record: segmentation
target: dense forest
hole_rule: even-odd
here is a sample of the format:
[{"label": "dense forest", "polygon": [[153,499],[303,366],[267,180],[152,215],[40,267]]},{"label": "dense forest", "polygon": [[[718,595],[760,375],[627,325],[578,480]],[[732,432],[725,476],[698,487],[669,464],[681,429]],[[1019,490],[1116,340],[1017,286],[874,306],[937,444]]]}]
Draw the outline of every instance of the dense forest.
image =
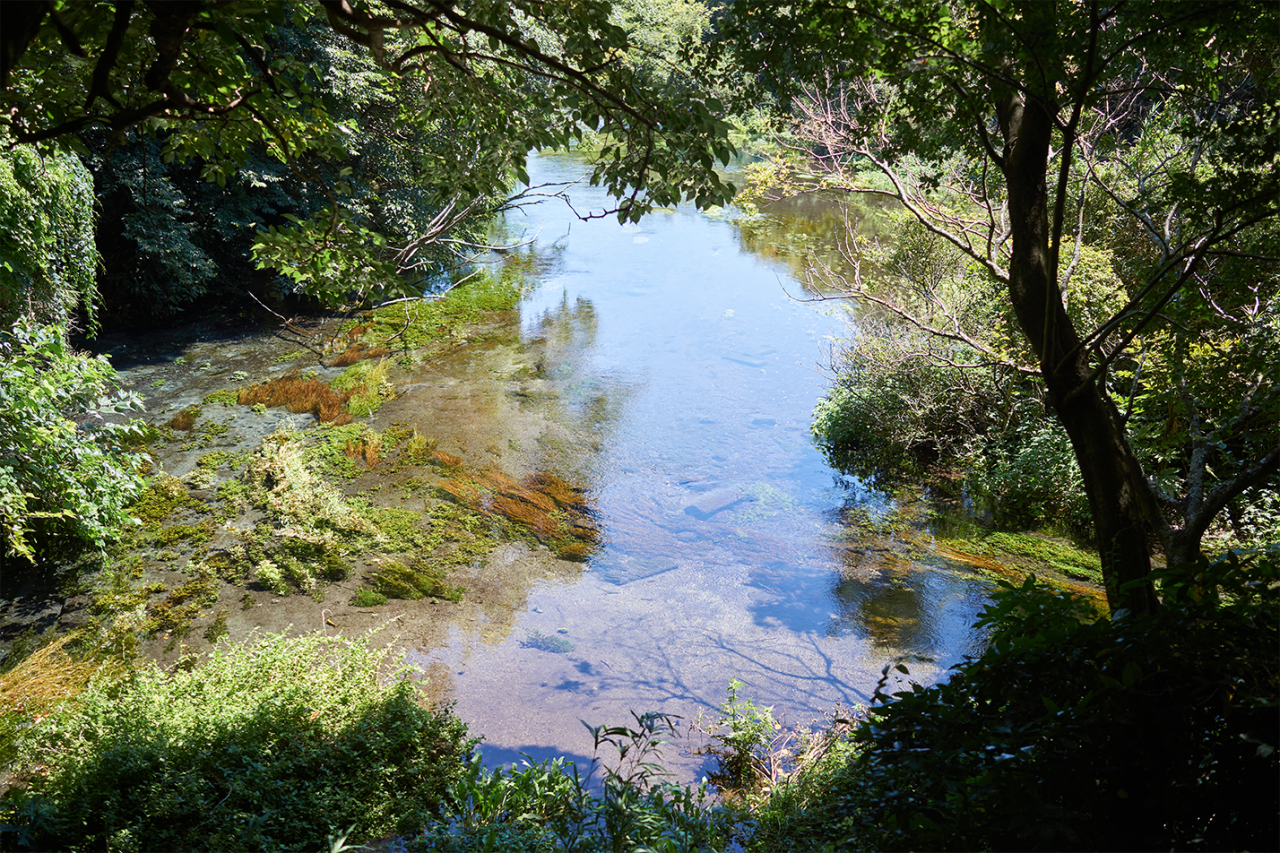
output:
[{"label": "dense forest", "polygon": [[[655,751],[672,721],[653,714],[591,732],[608,768],[595,788],[562,760],[488,771],[464,725],[445,708],[425,708],[381,654],[358,642],[311,636],[226,644],[173,673],[146,664],[108,614],[73,635],[9,635],[0,678],[1,842],[6,849],[343,849],[399,834],[410,850],[1254,849],[1272,847],[1280,830],[1280,607],[1280,115],[1280,17],[1266,2],[800,2],[637,0],[570,2],[50,2],[1,5],[0,523],[3,527],[3,598],[85,587],[110,574],[116,546],[169,493],[146,461],[156,434],[105,358],[83,350],[97,332],[141,330],[214,311],[234,316],[332,310],[375,311],[463,285],[429,309],[459,319],[511,303],[508,285],[476,272],[494,217],[521,204],[529,152],[578,149],[616,202],[605,214],[629,223],[673,205],[758,207],[794,195],[823,195],[846,211],[837,255],[805,261],[813,290],[860,305],[856,334],[835,353],[831,391],[816,404],[813,433],[834,467],[885,490],[916,482],[975,506],[1002,530],[1052,529],[1097,553],[1108,613],[1034,579],[1003,585],[982,617],[990,642],[942,683],[889,694],[887,669],[870,712],[779,746],[771,713],[731,690],[713,739],[718,794],[663,782]],[[331,554],[318,537],[260,557],[283,590],[315,583]],[[869,241],[857,227],[868,198],[885,201],[895,240]],[[338,406],[380,391],[370,368],[357,368]],[[745,152],[752,158],[741,193],[717,170]],[[243,477],[269,505],[272,471]],[[460,509],[438,523],[467,526]]]}]

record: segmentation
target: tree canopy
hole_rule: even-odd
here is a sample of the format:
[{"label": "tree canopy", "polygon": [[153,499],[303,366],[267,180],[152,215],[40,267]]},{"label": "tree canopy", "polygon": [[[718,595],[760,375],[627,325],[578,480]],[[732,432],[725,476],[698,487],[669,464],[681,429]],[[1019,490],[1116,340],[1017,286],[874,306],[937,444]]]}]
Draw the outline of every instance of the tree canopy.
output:
[{"label": "tree canopy", "polygon": [[[724,43],[746,68],[758,68],[799,111],[813,150],[832,176],[830,187],[893,196],[929,232],[957,249],[1007,306],[1026,343],[1026,366],[1043,380],[1048,402],[1070,439],[1090,504],[1112,607],[1148,610],[1158,605],[1149,575],[1154,540],[1172,563],[1192,564],[1207,526],[1232,498],[1274,476],[1280,461],[1271,335],[1250,333],[1273,323],[1277,287],[1274,239],[1280,214],[1275,53],[1275,9],[1263,3],[1016,3],[1010,2],[798,3],[785,6],[738,0],[723,23]],[[1070,309],[1090,242],[1115,252],[1125,296],[1108,316],[1084,318]],[[1171,407],[1164,428],[1185,437],[1158,472],[1135,451],[1137,401]],[[1016,361],[987,350],[954,319],[935,331],[963,342],[988,359]],[[1143,353],[1164,348],[1162,376],[1142,376]],[[856,172],[882,174],[880,183],[858,183]]]},{"label": "tree canopy", "polygon": [[[690,199],[701,205],[723,203],[732,193],[711,168],[733,154],[719,103],[690,89],[687,77],[647,73],[645,64],[628,60],[632,39],[612,18],[606,2],[429,2],[415,3],[122,2],[5,4],[3,11],[3,120],[15,145],[49,142],[75,146],[86,131],[99,130],[116,143],[133,127],[155,134],[163,143],[163,159],[199,162],[204,179],[223,184],[253,156],[271,158],[321,189],[327,203],[266,228],[256,250],[260,261],[291,277],[301,288],[324,295],[362,283],[386,285],[388,272],[402,272],[422,250],[481,206],[505,197],[512,180],[524,177],[524,159],[529,149],[573,146],[591,132],[600,143],[592,179],[618,197],[617,216],[634,220],[653,207]],[[364,123],[377,127],[377,144],[394,149],[406,134],[430,144],[398,149],[437,215],[415,223],[416,233],[387,233],[387,222],[362,216],[361,205],[351,205],[351,171],[376,145]],[[321,28],[328,45],[299,45],[296,34]],[[331,97],[345,87],[347,108]]]}]

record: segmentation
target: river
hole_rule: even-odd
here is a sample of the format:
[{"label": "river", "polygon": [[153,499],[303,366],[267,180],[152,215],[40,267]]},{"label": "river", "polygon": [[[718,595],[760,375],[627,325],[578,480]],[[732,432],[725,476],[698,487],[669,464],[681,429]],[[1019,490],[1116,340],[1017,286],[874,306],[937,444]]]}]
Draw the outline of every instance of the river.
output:
[{"label": "river", "polygon": [[[555,423],[521,446],[530,468],[555,470],[585,486],[602,530],[602,544],[582,570],[537,581],[507,631],[456,628],[444,646],[411,648],[408,659],[439,677],[446,672],[457,713],[485,740],[484,755],[490,764],[557,755],[588,759],[592,740],[582,724],[626,724],[631,712],[658,711],[679,716],[685,729],[701,715],[714,715],[731,677],[743,682],[741,693],[792,725],[809,723],[837,705],[866,704],[886,664],[911,655],[911,679],[929,682],[981,642],[970,627],[990,588],[984,580],[886,536],[870,540],[847,536],[840,510],[854,503],[873,516],[886,510],[878,496],[831,469],[809,438],[810,413],[829,382],[822,369],[832,337],[844,334],[846,319],[835,303],[809,301],[785,263],[750,251],[733,216],[680,209],[653,213],[638,224],[619,224],[613,216],[582,221],[573,212],[600,211],[609,202],[600,190],[579,182],[585,166],[574,157],[541,155],[529,162],[530,183],[568,183],[574,210],[554,199],[507,215],[507,236],[533,240],[535,283],[520,307],[520,341],[545,380],[515,403]],[[679,779],[690,782],[706,771],[705,759],[688,754],[697,737],[669,749],[665,757]]]}]

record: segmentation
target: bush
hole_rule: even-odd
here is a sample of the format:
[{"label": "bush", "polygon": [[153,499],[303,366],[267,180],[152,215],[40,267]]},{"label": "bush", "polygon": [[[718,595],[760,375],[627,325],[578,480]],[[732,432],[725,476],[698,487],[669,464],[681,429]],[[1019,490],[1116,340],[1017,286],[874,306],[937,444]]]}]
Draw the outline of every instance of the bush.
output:
[{"label": "bush", "polygon": [[1087,542],[1092,536],[1093,520],[1078,464],[1068,436],[1060,424],[1044,412],[1043,406],[1036,401],[1026,399],[1004,435],[977,448],[964,462],[965,482],[975,503],[989,512],[997,526],[1013,529],[1051,527]]},{"label": "bush", "polygon": [[[507,769],[485,770],[477,757],[452,790],[450,808],[442,819],[430,822],[408,846],[411,852],[441,851],[460,853],[501,850],[527,853],[631,851],[697,851],[723,848],[724,834],[708,805],[706,785],[691,789],[659,780],[665,771],[655,762],[665,735],[672,733],[672,719],[659,713],[633,714],[635,726],[589,727],[597,753],[585,775],[562,758]],[[591,794],[589,780],[597,767],[603,770],[599,794]],[[616,751],[616,763],[611,767],[600,759],[600,751]]]},{"label": "bush", "polygon": [[1195,594],[1176,595],[1166,586],[1166,606],[1154,616],[1090,620],[1084,604],[1029,582],[1018,588],[1005,584],[981,622],[995,627],[987,652],[956,667],[947,683],[895,693],[853,736],[862,750],[811,817],[822,838],[844,849],[946,849],[1031,850],[1264,849],[1273,846],[1280,829],[1275,805],[1280,799],[1280,763],[1277,742],[1276,652],[1280,639],[1276,584],[1280,563],[1274,553],[1202,566]]},{"label": "bush", "polygon": [[958,480],[978,507],[989,512],[996,525],[1011,529],[1054,527],[1079,538],[1091,534],[1092,518],[1072,446],[1064,430],[1048,412],[1034,387],[1014,377],[1001,377],[999,368],[960,367],[982,361],[975,351],[905,327],[862,320],[860,335],[839,354],[838,372],[832,387],[815,407],[812,432],[832,465],[847,473],[889,487],[932,477],[935,484]]},{"label": "bush", "polygon": [[105,421],[104,416],[129,412],[142,407],[135,395],[120,392],[107,396],[117,377],[106,358],[78,354],[66,342],[63,331],[55,326],[39,326],[21,319],[12,330],[0,331],[0,523],[5,557],[14,553],[39,564],[59,549],[104,548],[131,521],[124,507],[142,491],[143,482],[129,444],[143,436],[140,422],[121,425]]},{"label": "bush", "polygon": [[998,422],[1001,395],[990,371],[956,367],[946,362],[968,363],[974,356],[947,342],[897,325],[878,324],[870,320],[860,322],[860,335],[841,352],[834,386],[816,405],[812,431],[832,465],[850,474],[889,485],[914,480],[935,466],[951,467]]},{"label": "bush", "polygon": [[21,744],[23,782],[0,798],[0,817],[11,835],[2,846],[70,850],[269,850],[320,849],[328,834],[353,826],[352,838],[411,831],[435,815],[474,745],[461,722],[446,711],[430,711],[418,706],[413,685],[402,676],[385,685],[379,677],[384,653],[372,650],[367,639],[355,641],[312,635],[296,638],[265,636],[252,643],[216,646],[206,663],[169,675],[152,666],[119,683],[95,681],[71,708],[40,722]]}]

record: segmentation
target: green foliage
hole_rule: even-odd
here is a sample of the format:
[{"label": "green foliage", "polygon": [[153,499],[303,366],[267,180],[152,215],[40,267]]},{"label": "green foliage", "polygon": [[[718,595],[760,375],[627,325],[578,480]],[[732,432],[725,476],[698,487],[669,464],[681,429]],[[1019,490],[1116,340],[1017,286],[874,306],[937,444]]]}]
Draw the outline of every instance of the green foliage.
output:
[{"label": "green foliage", "polygon": [[214,241],[228,237],[207,232],[203,221],[212,211],[191,197],[203,182],[190,168],[180,173],[162,160],[161,146],[155,139],[130,133],[124,146],[112,147],[103,139],[90,137],[95,152],[85,159],[94,171],[97,196],[103,211],[97,230],[97,244],[103,255],[104,269],[100,284],[108,309],[117,313],[170,314],[214,290],[221,269],[209,252]]},{"label": "green foliage", "polygon": [[960,461],[961,470],[966,472],[964,482],[978,507],[990,511],[997,525],[1012,529],[1057,528],[1086,541],[1090,539],[1092,518],[1074,450],[1064,429],[1032,398],[1022,403],[1002,434],[968,449],[968,456]]},{"label": "green foliage", "polygon": [[361,607],[375,607],[385,604],[388,600],[387,596],[375,591],[363,587],[357,590],[352,602],[354,606]]},{"label": "green foliage", "polygon": [[[1149,573],[1156,541],[1171,564],[1193,565],[1228,501],[1239,518],[1241,494],[1274,479],[1280,460],[1280,386],[1275,383],[1277,271],[1273,250],[1280,225],[1276,75],[1255,58],[1275,52],[1276,7],[1254,0],[1168,4],[1139,0],[1121,5],[938,3],[928,0],[772,3],[734,0],[721,23],[719,45],[778,90],[824,187],[896,199],[926,233],[950,246],[983,274],[972,285],[998,311],[985,319],[952,309],[927,285],[905,299],[876,292],[866,279],[878,257],[850,232],[842,254],[854,272],[829,276],[846,294],[884,307],[914,328],[972,347],[986,364],[1040,377],[1044,391],[1016,383],[1014,397],[1029,390],[1055,412],[1067,431],[1087,492],[1112,607],[1155,610],[1154,587],[1128,583]],[[1027,418],[1020,428],[1030,446],[1008,448],[987,478],[995,492],[1059,455],[1049,433]],[[1032,487],[1027,505],[1043,504],[1043,488]],[[863,180],[867,168],[882,173],[877,185]],[[1013,342],[1001,327],[1020,330],[1024,342]],[[922,301],[942,310],[919,312]]]},{"label": "green foliage", "polygon": [[46,560],[58,549],[92,548],[100,551],[121,533],[130,521],[126,506],[143,489],[132,444],[143,433],[136,422],[122,424],[104,420],[109,415],[126,415],[142,407],[136,395],[110,391],[117,377],[105,358],[78,354],[67,344],[60,328],[34,325],[24,320],[9,330],[0,330],[0,521],[3,525],[4,555],[19,555],[34,562]]},{"label": "green foliage", "polygon": [[95,281],[99,259],[94,240],[94,201],[92,180],[78,159],[70,154],[28,148],[10,148],[10,137],[0,130],[0,194],[4,199],[0,214],[0,327],[7,328],[23,316],[38,325],[51,324],[66,328],[78,308],[85,311],[92,326],[97,293]]},{"label": "green foliage", "polygon": [[414,600],[430,597],[456,602],[461,601],[464,591],[462,587],[450,585],[442,568],[423,558],[417,558],[407,566],[395,560],[384,560],[382,566],[370,577],[370,582],[376,592],[388,598]]},{"label": "green foliage", "polygon": [[717,721],[711,726],[698,725],[710,733],[711,744],[706,750],[718,758],[720,767],[709,777],[717,786],[734,792],[749,793],[772,781],[768,768],[776,744],[777,730],[781,728],[774,720],[771,708],[758,709],[751,698],[740,698],[739,693],[744,685],[735,678],[728,682],[727,698],[721,706]]},{"label": "green foliage", "polygon": [[[980,622],[993,628],[987,652],[956,667],[947,682],[876,697],[885,702],[853,736],[861,751],[811,817],[827,821],[821,837],[857,849],[1252,849],[1270,844],[1278,828],[1274,804],[1280,793],[1280,753],[1276,752],[1275,648],[1280,640],[1276,594],[1280,560],[1273,554],[1231,557],[1216,566],[1202,565],[1196,595],[1169,596],[1180,603],[1149,616],[1122,614],[1094,621],[1087,605],[1028,581],[1019,589],[1005,583]],[[1223,603],[1203,590],[1219,589]]]},{"label": "green foliage", "polygon": [[[498,851],[602,853],[653,851],[669,853],[720,848],[725,835],[710,810],[705,785],[692,790],[660,781],[664,771],[657,762],[664,737],[673,732],[672,718],[659,714],[634,714],[632,726],[589,726],[596,754],[585,774],[562,758],[491,771],[484,769],[477,756],[452,788],[448,810],[439,820],[428,823],[423,834],[408,843],[411,851]],[[600,794],[592,795],[588,781],[596,768],[604,770]],[[612,762],[601,759],[601,751],[614,755]]]},{"label": "green foliage", "polygon": [[446,711],[423,710],[403,670],[389,684],[382,679],[383,652],[372,650],[369,639],[349,640],[311,635],[295,638],[267,635],[247,644],[216,646],[207,662],[169,674],[148,666],[119,685],[96,680],[73,705],[33,726],[21,745],[23,765],[34,771],[0,799],[8,847],[73,850],[270,850],[318,849],[330,833],[349,826],[360,840],[411,831],[437,813],[473,745],[462,723]]},{"label": "green foliage", "polygon": [[[112,148],[134,131],[151,133],[156,143],[134,141],[117,152],[95,139],[104,189],[114,205],[106,235],[120,274],[111,273],[112,287],[139,302],[151,293],[160,309],[178,307],[220,282],[213,274],[243,264],[244,234],[255,230],[254,259],[300,291],[334,301],[412,296],[459,265],[442,239],[476,238],[476,221],[503,204],[513,183],[523,179],[529,150],[572,147],[588,137],[601,141],[592,178],[618,199],[617,214],[628,220],[687,199],[704,207],[725,202],[733,193],[712,168],[734,155],[720,103],[670,66],[681,39],[701,37],[708,9],[696,3],[630,4],[623,11],[631,31],[613,22],[611,3],[521,1],[454,5],[444,17],[432,5],[399,4],[391,17],[375,6],[317,8],[304,3],[201,7],[117,7],[106,2],[23,9],[6,29],[2,120],[20,144],[49,138],[84,146],[73,134],[108,126]],[[635,19],[660,14],[658,26],[638,26]],[[133,284],[126,269],[135,265],[142,278]],[[211,188],[201,192],[191,182],[195,175]]]},{"label": "green foliage", "polygon": [[890,486],[914,480],[932,468],[954,469],[962,457],[995,425],[1001,399],[990,372],[952,366],[957,358],[966,363],[972,354],[905,327],[862,322],[858,339],[842,349],[834,385],[815,407],[812,430],[833,465],[849,473]]}]

